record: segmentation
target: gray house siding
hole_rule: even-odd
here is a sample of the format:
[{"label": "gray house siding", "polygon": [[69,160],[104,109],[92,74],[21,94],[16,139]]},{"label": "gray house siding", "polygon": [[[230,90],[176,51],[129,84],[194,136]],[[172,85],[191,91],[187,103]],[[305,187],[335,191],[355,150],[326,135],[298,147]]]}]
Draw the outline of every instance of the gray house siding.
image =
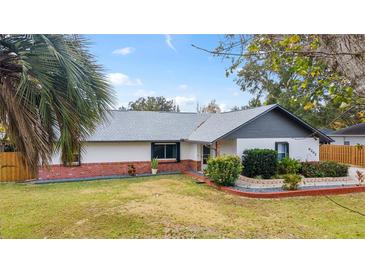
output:
[{"label": "gray house siding", "polygon": [[229,134],[224,137],[224,139],[247,138],[288,138],[309,137],[313,132],[304,126],[295,121],[291,118],[283,111],[279,109],[275,109],[271,111],[252,121]]}]

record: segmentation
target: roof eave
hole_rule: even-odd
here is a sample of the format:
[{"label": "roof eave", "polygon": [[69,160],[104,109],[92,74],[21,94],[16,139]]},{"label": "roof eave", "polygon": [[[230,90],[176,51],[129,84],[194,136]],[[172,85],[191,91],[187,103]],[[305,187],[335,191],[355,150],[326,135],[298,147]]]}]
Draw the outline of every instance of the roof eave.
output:
[{"label": "roof eave", "polygon": [[187,139],[183,139],[180,141],[191,143],[206,144],[211,144],[212,142],[204,140],[193,140]]}]

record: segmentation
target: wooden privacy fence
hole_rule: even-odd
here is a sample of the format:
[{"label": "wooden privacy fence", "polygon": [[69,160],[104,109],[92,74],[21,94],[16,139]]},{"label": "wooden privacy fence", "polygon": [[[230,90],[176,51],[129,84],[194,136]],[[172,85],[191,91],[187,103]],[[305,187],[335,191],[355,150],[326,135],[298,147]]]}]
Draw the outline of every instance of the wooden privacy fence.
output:
[{"label": "wooden privacy fence", "polygon": [[361,166],[365,166],[365,147],[358,146],[340,145],[320,145],[320,161],[334,161],[347,164]]},{"label": "wooden privacy fence", "polygon": [[16,152],[0,152],[0,182],[9,181],[23,181],[33,179],[35,178],[35,174],[32,174],[32,173],[22,159],[22,155],[20,153]]}]

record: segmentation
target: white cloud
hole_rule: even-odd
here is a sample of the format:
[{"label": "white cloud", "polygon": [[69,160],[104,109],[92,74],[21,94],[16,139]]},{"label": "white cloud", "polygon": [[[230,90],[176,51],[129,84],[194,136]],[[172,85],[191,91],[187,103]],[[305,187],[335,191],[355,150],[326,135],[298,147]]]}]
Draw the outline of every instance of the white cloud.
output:
[{"label": "white cloud", "polygon": [[120,55],[124,55],[122,56],[130,54],[135,51],[135,48],[131,47],[125,47],[123,48],[117,49],[112,52],[113,54]]},{"label": "white cloud", "polygon": [[173,98],[173,99],[177,105],[179,105],[180,110],[183,111],[194,111],[196,110],[196,106],[197,100],[195,96],[177,96]]},{"label": "white cloud", "polygon": [[149,90],[140,89],[136,91],[133,95],[137,97],[146,97],[155,95],[156,93],[155,91]]},{"label": "white cloud", "polygon": [[165,41],[168,46],[169,47],[173,50],[176,51],[176,50],[173,44],[172,43],[172,39],[171,35],[167,34],[165,36]]},{"label": "white cloud", "polygon": [[234,91],[232,95],[234,96],[238,96],[239,94],[238,90],[237,92],[236,90],[235,93]]},{"label": "white cloud", "polygon": [[219,107],[221,111],[221,112],[225,112],[225,111],[229,110],[227,106],[227,104],[222,103],[218,105],[220,106]]},{"label": "white cloud", "polygon": [[116,86],[126,85],[129,86],[135,86],[142,85],[142,81],[139,78],[131,79],[129,76],[122,73],[111,73],[107,75],[107,77],[110,83]]},{"label": "white cloud", "polygon": [[188,85],[184,84],[182,84],[178,86],[178,89],[181,90],[187,90],[188,89]]}]

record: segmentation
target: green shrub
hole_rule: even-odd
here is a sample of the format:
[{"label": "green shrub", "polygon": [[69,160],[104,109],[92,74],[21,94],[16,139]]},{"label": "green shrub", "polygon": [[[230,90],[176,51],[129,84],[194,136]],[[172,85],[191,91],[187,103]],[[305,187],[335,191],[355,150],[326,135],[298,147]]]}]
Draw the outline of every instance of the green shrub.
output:
[{"label": "green shrub", "polygon": [[302,162],[301,169],[300,173],[305,177],[309,178],[318,177],[324,177],[324,173],[321,171],[320,167],[319,162]]},{"label": "green shrub", "polygon": [[300,173],[305,177],[311,178],[312,177],[344,177],[348,175],[348,167],[347,165],[331,161],[325,161],[321,162],[303,162],[302,164]]},{"label": "green shrub", "polygon": [[283,176],[285,175],[281,174],[276,174],[272,176],[271,179],[283,179]]},{"label": "green shrub", "polygon": [[267,179],[271,178],[275,174],[277,170],[277,164],[278,162],[277,157],[277,153],[275,150],[267,149],[250,149],[244,151],[242,157],[242,163],[244,167],[243,175],[247,176],[252,178],[258,176],[262,176],[262,178]]},{"label": "green shrub", "polygon": [[278,173],[281,174],[298,174],[301,168],[301,163],[298,161],[294,159],[288,157],[286,157],[281,160],[281,161],[278,162]]},{"label": "green shrub", "polygon": [[325,162],[320,162],[320,166],[323,173],[324,173],[324,177],[344,177],[348,175],[348,165],[343,164],[331,161],[323,161]]},{"label": "green shrub", "polygon": [[302,177],[300,175],[296,174],[287,174],[283,175],[283,177],[284,180],[282,188],[285,190],[297,190],[300,182],[302,179]]},{"label": "green shrub", "polygon": [[158,159],[157,158],[153,158],[151,162],[151,169],[158,169]]},{"label": "green shrub", "polygon": [[243,168],[241,164],[238,156],[227,155],[229,156],[220,156],[213,158],[209,158],[207,163],[207,167],[205,170],[205,174],[214,182],[218,184],[226,186],[230,186],[234,185],[235,180],[238,178]]}]

